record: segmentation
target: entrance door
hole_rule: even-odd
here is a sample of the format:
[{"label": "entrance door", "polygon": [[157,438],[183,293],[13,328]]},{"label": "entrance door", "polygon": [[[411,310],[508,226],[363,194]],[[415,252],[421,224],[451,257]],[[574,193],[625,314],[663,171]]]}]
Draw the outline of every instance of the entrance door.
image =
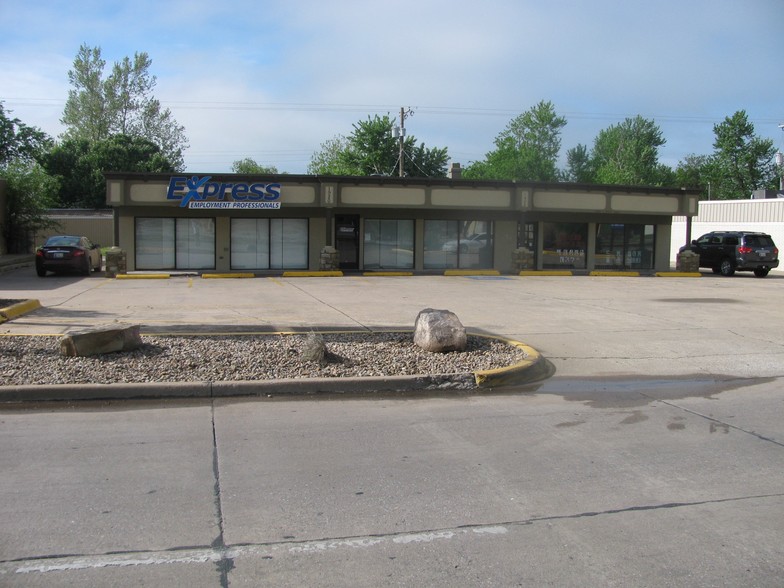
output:
[{"label": "entrance door", "polygon": [[335,215],[335,242],[338,253],[340,269],[359,269],[359,215]]}]

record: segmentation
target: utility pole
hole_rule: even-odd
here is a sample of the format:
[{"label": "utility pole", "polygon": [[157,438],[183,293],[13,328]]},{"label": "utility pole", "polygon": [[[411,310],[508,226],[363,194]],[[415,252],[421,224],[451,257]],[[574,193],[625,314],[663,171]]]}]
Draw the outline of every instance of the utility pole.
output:
[{"label": "utility pole", "polygon": [[405,116],[404,109],[405,108],[401,107],[400,112],[400,123],[399,146],[399,176],[402,177],[404,176],[404,139],[405,131],[404,124]]},{"label": "utility pole", "polygon": [[404,125],[406,116],[413,116],[413,110],[409,107],[408,112],[404,107],[400,107],[400,125],[399,127],[395,125],[391,129],[393,137],[397,138],[399,142],[399,176],[404,177],[404,160],[405,154],[404,149],[405,129]]}]

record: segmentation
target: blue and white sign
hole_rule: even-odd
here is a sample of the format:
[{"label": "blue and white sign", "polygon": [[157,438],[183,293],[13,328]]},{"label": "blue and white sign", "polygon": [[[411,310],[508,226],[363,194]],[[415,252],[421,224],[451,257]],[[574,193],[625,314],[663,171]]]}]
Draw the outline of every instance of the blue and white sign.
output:
[{"label": "blue and white sign", "polygon": [[167,200],[180,200],[180,207],[195,209],[279,209],[281,205],[280,200],[281,187],[279,183],[217,182],[211,181],[211,176],[177,176],[170,179],[167,194]]}]

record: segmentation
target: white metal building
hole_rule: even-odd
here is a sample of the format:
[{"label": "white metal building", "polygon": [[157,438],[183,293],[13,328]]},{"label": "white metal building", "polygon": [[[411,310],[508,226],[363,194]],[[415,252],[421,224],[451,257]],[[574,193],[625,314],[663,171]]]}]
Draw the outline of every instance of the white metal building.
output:
[{"label": "white metal building", "polygon": [[[784,249],[784,198],[776,199],[761,199],[706,201],[700,201],[698,215],[692,218],[691,239],[696,239],[700,236],[711,231],[734,230],[756,231],[770,234],[780,251]],[[685,215],[673,217],[670,259],[674,262],[679,248],[687,242],[687,224]],[[780,267],[773,271],[784,272],[784,267]]]}]

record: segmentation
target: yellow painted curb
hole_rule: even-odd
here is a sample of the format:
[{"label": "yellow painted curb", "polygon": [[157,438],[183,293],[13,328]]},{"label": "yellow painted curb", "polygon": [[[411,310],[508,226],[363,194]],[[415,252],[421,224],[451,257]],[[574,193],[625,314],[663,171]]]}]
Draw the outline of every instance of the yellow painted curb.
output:
[{"label": "yellow painted curb", "polygon": [[521,270],[519,273],[520,276],[573,276],[573,272],[569,270]]},{"label": "yellow painted curb", "polygon": [[447,276],[499,276],[501,275],[500,271],[496,270],[461,270],[455,269],[453,270],[445,270],[444,275]]},{"label": "yellow painted curb", "polygon": [[639,277],[641,273],[634,271],[600,271],[591,271],[589,275],[591,276],[606,277]]},{"label": "yellow painted curb", "polygon": [[702,277],[702,274],[699,272],[679,272],[658,272],[654,275],[657,277]]},{"label": "yellow painted curb", "polygon": [[220,273],[216,274],[203,274],[200,276],[204,279],[240,279],[255,278],[255,274],[251,273]]},{"label": "yellow painted curb", "polygon": [[484,388],[515,384],[519,384],[523,380],[522,375],[531,368],[539,364],[542,358],[540,353],[533,348],[521,342],[507,339],[500,337],[488,337],[506,342],[506,343],[519,348],[523,350],[526,355],[526,359],[518,363],[506,367],[487,370],[478,370],[474,372],[474,376],[477,386]]},{"label": "yellow painted curb", "polygon": [[413,276],[413,272],[408,272],[402,271],[398,272],[392,271],[369,271],[363,273],[363,276],[370,276],[368,277],[377,276]]},{"label": "yellow painted curb", "polygon": [[39,300],[35,299],[32,299],[17,303],[5,308],[0,309],[0,323],[8,321],[33,311],[41,307]]},{"label": "yellow painted curb", "polygon": [[171,274],[119,274],[115,276],[115,279],[127,280],[138,279],[169,279]]},{"label": "yellow painted curb", "polygon": [[340,271],[286,271],[281,275],[284,277],[342,277],[344,272]]}]

